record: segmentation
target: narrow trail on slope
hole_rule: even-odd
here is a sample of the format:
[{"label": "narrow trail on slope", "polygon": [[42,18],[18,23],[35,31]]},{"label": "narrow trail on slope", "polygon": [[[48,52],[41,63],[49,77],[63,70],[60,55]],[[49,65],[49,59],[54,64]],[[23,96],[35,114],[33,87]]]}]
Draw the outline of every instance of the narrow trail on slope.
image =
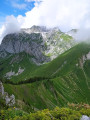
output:
[{"label": "narrow trail on slope", "polygon": [[62,67],[60,66],[51,76],[55,75],[59,70],[61,70]]}]

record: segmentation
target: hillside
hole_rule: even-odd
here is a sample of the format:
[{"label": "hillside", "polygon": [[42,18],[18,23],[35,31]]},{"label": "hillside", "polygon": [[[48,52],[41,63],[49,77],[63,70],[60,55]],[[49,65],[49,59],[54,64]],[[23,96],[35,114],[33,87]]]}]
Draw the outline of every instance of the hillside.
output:
[{"label": "hillside", "polygon": [[[67,103],[86,103],[90,104],[90,77],[89,73],[90,69],[89,65],[90,63],[90,52],[89,54],[90,48],[90,44],[84,43],[80,43],[69,50],[62,54],[58,57],[52,61],[46,64],[42,65],[38,67],[34,66],[31,68],[33,69],[31,73],[29,73],[30,76],[34,78],[37,76],[42,78],[38,82],[36,78],[36,82],[30,83],[30,79],[27,84],[14,85],[10,84],[4,84],[5,90],[6,92],[7,90],[9,94],[14,94],[16,98],[17,102],[17,107],[19,104],[19,107],[23,107],[23,109],[27,109],[29,106],[29,109],[33,111],[33,109],[36,110],[40,109],[49,108],[51,109],[55,107],[56,106],[67,106]],[[43,78],[41,77],[45,77],[47,78],[43,80]],[[27,81],[28,80],[24,81],[27,82]]]},{"label": "hillside", "polygon": [[17,82],[22,80],[26,80],[34,76],[36,77],[38,75],[33,73],[39,68],[41,69],[43,65],[43,64],[47,63],[51,61],[64,52],[69,49],[76,44],[72,36],[69,35],[60,31],[60,29],[58,28],[47,29],[46,27],[38,26],[34,26],[28,29],[23,29],[17,33],[9,34],[4,37],[0,46],[0,78],[5,79],[9,79],[14,82]]}]

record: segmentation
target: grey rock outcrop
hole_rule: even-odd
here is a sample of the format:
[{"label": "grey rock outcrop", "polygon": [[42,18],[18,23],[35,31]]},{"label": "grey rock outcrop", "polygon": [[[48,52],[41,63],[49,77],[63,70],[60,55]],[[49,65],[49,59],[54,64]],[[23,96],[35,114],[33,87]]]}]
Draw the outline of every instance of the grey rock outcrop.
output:
[{"label": "grey rock outcrop", "polygon": [[6,105],[11,106],[13,106],[15,103],[15,96],[13,94],[9,97],[8,93],[5,98],[6,104]]},{"label": "grey rock outcrop", "polygon": [[8,80],[9,79],[13,76],[17,76],[24,72],[24,68],[23,70],[20,66],[16,74],[13,70],[12,72],[12,70],[6,73],[5,76]]},{"label": "grey rock outcrop", "polygon": [[0,100],[2,97],[5,101],[6,105],[11,106],[13,106],[15,103],[15,96],[12,94],[10,97],[7,92],[4,91],[4,88],[2,82],[0,80]]},{"label": "grey rock outcrop", "polygon": [[4,88],[2,82],[0,80],[0,96],[3,96],[4,94]]},{"label": "grey rock outcrop", "polygon": [[83,66],[86,60],[90,60],[90,52],[88,52],[88,53],[84,55],[80,58],[79,59],[79,64],[82,69],[83,67]]},{"label": "grey rock outcrop", "polygon": [[[45,50],[45,46],[41,44],[42,40],[42,37],[40,33],[34,33],[30,34],[24,33],[17,33],[15,34],[10,34],[6,36],[5,37],[2,42],[1,47],[1,52],[5,51],[4,54],[10,53],[11,54],[19,53],[21,52],[25,52],[29,54],[35,58],[36,60],[37,58],[37,61],[41,63],[41,62],[48,61],[49,61],[49,58],[44,55],[43,53]],[[1,56],[2,58],[2,53]]]},{"label": "grey rock outcrop", "polygon": [[85,115],[83,115],[81,119],[82,120],[90,120],[90,117],[89,117]]}]

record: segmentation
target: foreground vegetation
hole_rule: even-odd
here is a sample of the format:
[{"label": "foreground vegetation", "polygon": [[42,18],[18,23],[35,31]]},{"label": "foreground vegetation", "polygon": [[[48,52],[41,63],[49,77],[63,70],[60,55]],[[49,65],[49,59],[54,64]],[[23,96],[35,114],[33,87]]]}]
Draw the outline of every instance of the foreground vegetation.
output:
[{"label": "foreground vegetation", "polygon": [[[6,110],[0,110],[0,120],[81,120],[79,119],[83,116],[81,115],[85,115],[90,116],[90,106],[86,104],[85,106],[84,104],[82,108],[82,105],[69,104],[69,107],[65,108],[63,108],[55,107],[53,110],[45,109],[41,111],[38,111],[34,113],[29,113],[23,112],[23,111],[18,109],[14,107],[13,108],[9,108]],[[84,107],[87,106],[89,107]]]}]

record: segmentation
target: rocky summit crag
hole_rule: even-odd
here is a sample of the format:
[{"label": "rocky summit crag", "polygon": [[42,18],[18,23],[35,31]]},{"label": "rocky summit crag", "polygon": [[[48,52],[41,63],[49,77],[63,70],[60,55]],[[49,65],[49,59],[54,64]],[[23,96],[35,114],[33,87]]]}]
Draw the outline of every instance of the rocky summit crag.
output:
[{"label": "rocky summit crag", "polygon": [[0,56],[1,58],[5,58],[6,56],[23,52],[28,53],[31,57],[32,55],[32,61],[37,64],[39,64],[47,62],[52,60],[58,56],[60,54],[64,52],[70,48],[75,45],[75,43],[72,37],[73,36],[71,36],[60,31],[60,29],[58,28],[46,29],[48,28],[41,26],[43,27],[37,26],[33,26],[33,27],[26,29],[21,29],[19,32],[15,33],[9,34],[4,37],[0,46]]}]

